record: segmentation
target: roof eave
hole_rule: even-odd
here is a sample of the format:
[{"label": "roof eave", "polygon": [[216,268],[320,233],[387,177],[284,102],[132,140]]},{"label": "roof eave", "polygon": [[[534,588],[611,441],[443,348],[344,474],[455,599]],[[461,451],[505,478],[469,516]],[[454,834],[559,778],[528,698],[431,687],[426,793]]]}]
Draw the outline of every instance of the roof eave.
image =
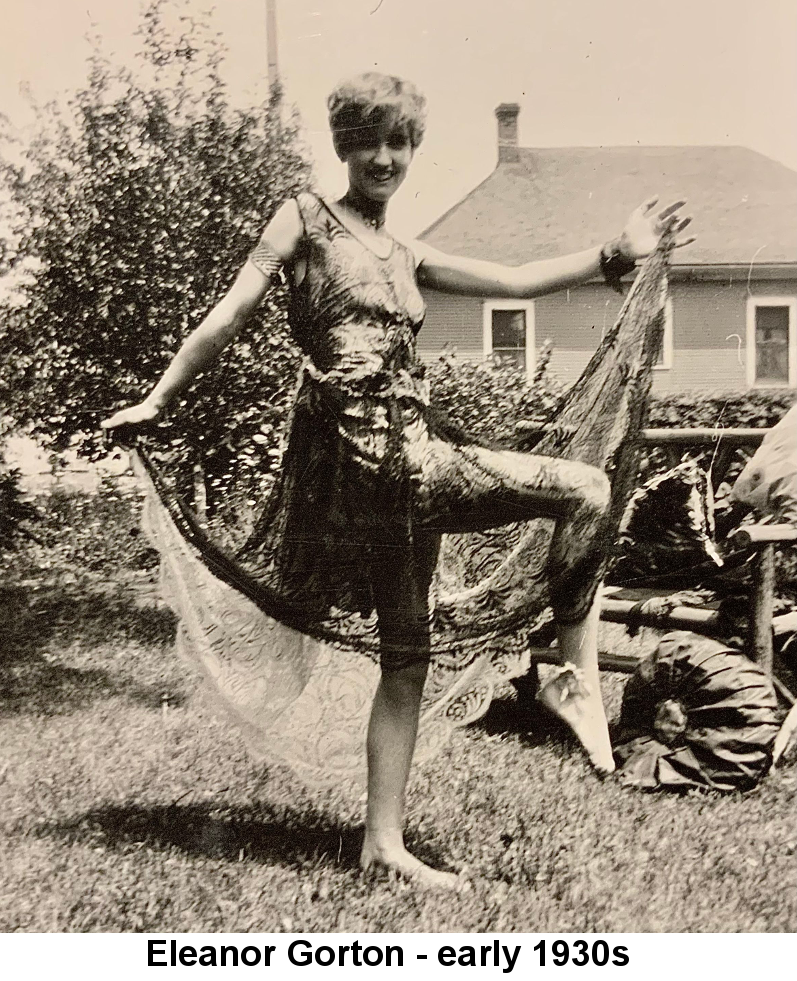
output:
[{"label": "roof eave", "polygon": [[777,280],[797,278],[797,260],[791,262],[769,263],[672,263],[670,267],[672,279],[698,281],[737,280],[741,278],[760,280],[764,279]]},{"label": "roof eave", "polygon": [[[797,279],[797,261],[789,263],[757,264],[752,267],[748,264],[671,264],[669,268],[670,280],[682,282],[723,281],[731,282],[761,280],[782,280]],[[632,273],[623,278],[625,282],[632,282],[636,274]],[[603,283],[602,277],[594,277],[588,282],[595,283]]]}]

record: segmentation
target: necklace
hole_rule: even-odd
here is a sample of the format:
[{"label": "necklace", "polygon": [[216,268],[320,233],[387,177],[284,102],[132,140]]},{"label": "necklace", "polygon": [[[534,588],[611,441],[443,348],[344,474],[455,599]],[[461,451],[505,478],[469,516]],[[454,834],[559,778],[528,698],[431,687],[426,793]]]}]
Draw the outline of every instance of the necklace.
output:
[{"label": "necklace", "polygon": [[344,207],[355,215],[360,220],[375,231],[381,230],[385,224],[385,214],[383,212],[377,216],[367,214],[365,210],[351,199],[348,193],[340,200]]}]

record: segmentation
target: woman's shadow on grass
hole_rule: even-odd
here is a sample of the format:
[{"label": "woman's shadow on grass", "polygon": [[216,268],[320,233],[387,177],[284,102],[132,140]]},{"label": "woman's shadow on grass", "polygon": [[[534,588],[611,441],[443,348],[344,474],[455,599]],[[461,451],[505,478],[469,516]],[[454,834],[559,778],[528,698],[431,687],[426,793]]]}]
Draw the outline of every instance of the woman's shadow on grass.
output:
[{"label": "woman's shadow on grass", "polygon": [[[73,711],[97,700],[120,696],[155,708],[159,704],[164,685],[154,680],[151,684],[99,667],[85,667],[69,663],[69,648],[77,644],[84,653],[104,647],[130,644],[159,650],[173,641],[176,620],[168,609],[150,604],[144,606],[131,595],[100,591],[83,592],[73,588],[58,588],[34,593],[20,587],[0,587],[0,715],[34,712],[49,715]],[[172,704],[178,704],[180,699],[172,695]]]},{"label": "woman's shadow on grass", "polygon": [[511,685],[502,695],[493,698],[485,715],[472,724],[472,728],[480,730],[489,736],[500,735],[515,736],[524,746],[533,747],[542,745],[551,739],[557,742],[567,743],[571,735],[566,725],[549,712],[535,700],[540,681],[535,667],[526,675],[512,680]]},{"label": "woman's shadow on grass", "polygon": [[176,849],[191,857],[237,862],[244,859],[266,865],[279,865],[303,869],[323,858],[345,868],[357,867],[363,831],[355,826],[338,822],[308,805],[300,811],[289,807],[279,808],[266,804],[245,808],[219,805],[212,802],[178,804],[148,805],[132,803],[99,807],[65,821],[43,824],[29,831],[39,837],[55,837],[97,848],[102,847],[133,854],[142,848],[165,852]]}]

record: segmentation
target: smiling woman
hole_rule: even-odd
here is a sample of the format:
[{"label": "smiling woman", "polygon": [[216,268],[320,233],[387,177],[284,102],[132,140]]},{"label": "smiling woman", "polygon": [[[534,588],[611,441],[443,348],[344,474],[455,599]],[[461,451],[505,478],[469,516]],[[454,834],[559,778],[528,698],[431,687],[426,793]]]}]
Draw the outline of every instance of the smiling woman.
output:
[{"label": "smiling woman", "polygon": [[[372,662],[348,654],[375,654],[381,669],[367,724],[368,802],[361,866],[387,868],[430,887],[461,888],[463,879],[428,867],[407,852],[403,840],[404,799],[429,664],[438,657],[457,678],[491,656],[491,642],[513,636],[551,604],[563,666],[540,694],[541,703],[570,726],[597,771],[607,774],[615,768],[599,686],[597,659],[598,596],[611,525],[609,481],[601,469],[573,460],[506,451],[479,445],[433,411],[415,341],[425,315],[420,284],[454,293],[526,299],[584,282],[602,272],[610,282],[656,249],[651,273],[637,283],[644,313],[660,317],[665,260],[660,238],[689,224],[676,216],[682,202],[658,211],[654,198],[635,211],[617,240],[571,255],[513,267],[452,256],[395,240],[385,226],[387,204],[403,180],[423,133],[425,102],[411,82],[370,72],[340,84],[328,100],[335,148],[348,169],[349,188],[336,203],[306,193],[284,203],[272,218],[233,287],[188,339],[145,402],[117,413],[103,425],[131,434],[151,420],[231,341],[283,266],[291,285],[290,324],[305,359],[279,478],[246,544],[234,561],[223,555],[175,502],[164,498],[173,522],[156,507],[151,512],[173,583],[171,594],[201,662],[235,715],[260,746],[284,735],[292,711],[318,770],[325,754],[334,773],[343,771],[340,730],[360,723],[329,715],[329,700],[348,707],[357,720]],[[461,592],[432,599],[433,581],[446,579],[439,561],[442,536],[481,532],[543,518],[551,538],[530,553],[508,549],[475,589],[461,569],[453,578]],[[623,352],[638,362],[615,373],[633,393],[613,395],[611,407],[627,426],[651,370],[659,341],[649,349],[641,328],[642,341]],[[308,695],[318,675],[335,677],[327,698]],[[510,585],[518,553],[528,567],[521,590]],[[295,741],[285,756],[307,769]]]},{"label": "smiling woman", "polygon": [[357,219],[376,231],[384,226],[388,201],[404,181],[414,153],[424,136],[425,101],[412,83],[376,73],[369,73],[343,83],[328,98],[329,117],[335,149],[340,159],[347,164],[349,188],[339,203]]}]

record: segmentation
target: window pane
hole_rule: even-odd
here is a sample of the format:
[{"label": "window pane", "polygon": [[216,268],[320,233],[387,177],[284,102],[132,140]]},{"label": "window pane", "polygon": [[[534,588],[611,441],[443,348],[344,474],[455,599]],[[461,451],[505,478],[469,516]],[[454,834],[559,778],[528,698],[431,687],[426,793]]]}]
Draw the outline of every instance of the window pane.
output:
[{"label": "window pane", "polygon": [[493,350],[502,349],[515,349],[524,350],[526,343],[526,315],[524,310],[492,310],[492,330]]},{"label": "window pane", "polygon": [[518,349],[494,349],[492,353],[494,360],[503,363],[514,363],[520,368],[525,370],[526,366],[526,355],[524,350]]},{"label": "window pane", "polygon": [[758,306],[755,311],[756,383],[788,383],[789,343],[789,308],[785,306]]}]

